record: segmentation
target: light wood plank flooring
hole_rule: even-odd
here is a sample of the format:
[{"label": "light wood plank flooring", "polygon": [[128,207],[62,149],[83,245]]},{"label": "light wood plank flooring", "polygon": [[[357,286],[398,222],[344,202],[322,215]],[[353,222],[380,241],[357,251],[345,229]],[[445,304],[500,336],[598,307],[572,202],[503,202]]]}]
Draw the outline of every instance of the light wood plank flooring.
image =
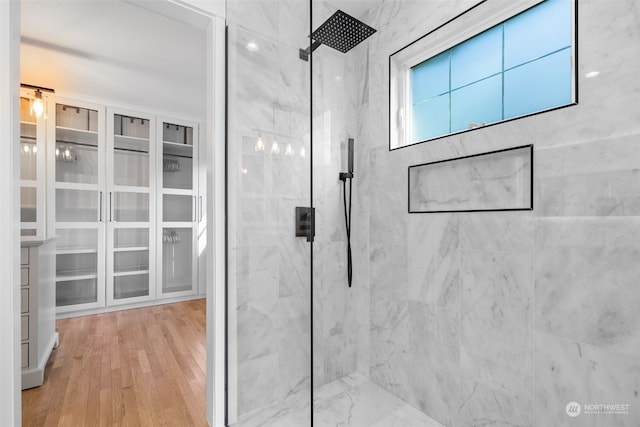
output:
[{"label": "light wood plank flooring", "polygon": [[60,335],[60,346],[54,350],[46,368],[44,386],[22,392],[23,426],[206,426],[206,360],[205,299],[191,301],[61,320],[57,321],[57,329]]}]

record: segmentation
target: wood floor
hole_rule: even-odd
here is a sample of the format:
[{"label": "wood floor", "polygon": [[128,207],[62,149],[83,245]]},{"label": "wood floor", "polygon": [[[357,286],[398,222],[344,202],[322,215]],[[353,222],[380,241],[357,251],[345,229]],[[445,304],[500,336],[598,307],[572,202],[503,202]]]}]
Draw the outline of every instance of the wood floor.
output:
[{"label": "wood floor", "polygon": [[46,368],[44,386],[22,392],[23,426],[206,426],[205,380],[206,366],[205,299],[61,320],[57,321],[57,329],[60,335],[60,346],[54,350]]}]

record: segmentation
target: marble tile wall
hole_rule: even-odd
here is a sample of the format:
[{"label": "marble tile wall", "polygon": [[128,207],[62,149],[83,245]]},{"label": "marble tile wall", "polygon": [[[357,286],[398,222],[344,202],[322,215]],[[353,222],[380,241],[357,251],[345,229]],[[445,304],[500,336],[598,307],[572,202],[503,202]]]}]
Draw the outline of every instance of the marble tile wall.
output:
[{"label": "marble tile wall", "polygon": [[[229,404],[230,422],[294,394],[310,399],[311,348],[309,270],[310,248],[305,238],[296,238],[294,232],[294,207],[309,205],[310,145],[309,106],[309,67],[298,59],[298,49],[307,42],[309,5],[298,1],[228,1],[228,49],[229,85],[228,131],[229,287]],[[255,150],[259,136],[265,146],[263,151]],[[255,43],[257,50],[246,49],[249,42]],[[274,141],[279,145],[279,152],[272,152]],[[290,144],[293,156],[285,155]]]},{"label": "marble tile wall", "polygon": [[[369,373],[369,316],[368,243],[360,237],[367,234],[369,222],[363,215],[360,191],[360,172],[369,162],[362,156],[356,162],[353,201],[354,282],[352,288],[347,287],[346,262],[346,233],[344,228],[343,189],[337,175],[346,167],[345,144],[357,131],[356,98],[358,83],[354,63],[337,51],[322,46],[314,53],[313,68],[298,58],[298,49],[308,46],[310,2],[273,0],[266,1],[234,0],[228,2],[229,45],[229,166],[229,287],[230,309],[229,318],[230,414],[243,418],[301,391],[310,397],[311,350],[310,265],[310,247],[305,238],[294,237],[294,206],[309,206],[311,173],[314,181],[313,203],[316,208],[316,236],[313,248],[313,293],[314,385],[318,387],[354,372]],[[334,12],[335,8],[323,2],[313,2],[314,23],[316,27]],[[311,75],[313,79],[313,149],[310,145],[309,94]],[[258,136],[263,140],[265,151],[255,151]],[[280,146],[280,154],[270,152],[274,138]],[[291,144],[294,156],[284,156],[287,144]],[[246,47],[250,41],[259,48],[251,52]],[[314,163],[311,167],[309,150],[313,150]]]},{"label": "marble tile wall", "polygon": [[[343,200],[344,186],[337,176],[347,168],[346,148],[347,138],[355,138],[356,151],[366,143],[357,138],[357,91],[359,80],[355,72],[354,51],[344,54],[325,46],[321,46],[313,53],[313,133],[314,153],[313,176],[313,199],[317,217],[317,234],[314,244],[314,386],[318,387],[355,372],[368,372],[369,313],[368,247],[364,238],[368,221],[363,215],[361,191],[361,172],[366,166],[366,162],[355,161],[355,177],[352,183],[352,250],[354,262],[352,288],[347,287],[347,244]],[[327,2],[313,1],[314,28],[318,27],[337,10]]]},{"label": "marble tile wall", "polygon": [[[389,152],[388,147],[388,55],[476,3],[472,1],[381,1],[363,18],[378,31],[367,44],[356,48],[356,72],[360,77],[358,92],[358,137],[367,144],[358,154],[367,164],[361,189],[362,207],[369,219],[371,380],[447,426],[640,426],[640,268],[640,107],[640,83],[635,76],[640,60],[636,53],[640,47],[640,2],[631,0],[579,1],[578,105]],[[535,144],[534,211],[407,215],[407,166],[528,144]],[[570,400],[585,404],[616,403],[630,405],[627,415],[584,414],[572,419],[564,410]],[[586,72],[601,71],[596,78],[585,78]]]}]

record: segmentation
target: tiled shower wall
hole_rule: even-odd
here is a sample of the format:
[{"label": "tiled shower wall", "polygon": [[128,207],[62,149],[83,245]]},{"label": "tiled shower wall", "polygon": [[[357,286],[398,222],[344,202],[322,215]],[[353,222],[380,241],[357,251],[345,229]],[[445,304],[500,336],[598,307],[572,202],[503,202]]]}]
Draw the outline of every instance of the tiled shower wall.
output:
[{"label": "tiled shower wall", "polygon": [[[250,1],[228,1],[229,109],[228,181],[229,213],[229,336],[230,414],[244,415],[298,393],[310,393],[311,352],[310,319],[310,247],[305,238],[294,235],[294,207],[310,205],[310,118],[309,109],[310,63],[298,59],[298,50],[309,45],[309,2],[296,0]],[[354,243],[354,286],[349,290],[346,277],[346,248],[342,188],[337,175],[345,168],[344,148],[347,138],[356,136],[356,85],[355,62],[349,63],[344,55],[322,46],[314,53],[313,70],[314,204],[317,216],[313,269],[314,385],[319,386],[357,371],[368,374],[369,311],[367,266],[369,253],[361,243]],[[354,180],[354,242],[367,242],[359,237],[368,226],[368,220],[360,218],[359,182]],[[323,2],[313,1],[315,28],[336,10]],[[257,137],[262,137],[265,151],[255,151]],[[259,46],[257,51],[248,51],[245,46],[252,41]],[[278,142],[280,153],[271,153],[274,138]],[[356,167],[366,169],[367,161],[362,157]],[[284,155],[289,143],[293,151],[293,156]]]},{"label": "tiled shower wall", "polygon": [[[228,267],[229,285],[229,411],[232,424],[236,413],[241,416],[298,392],[308,392],[310,384],[310,341],[309,246],[304,238],[294,237],[294,206],[309,206],[309,151],[310,147],[309,106],[309,67],[297,58],[299,45],[307,42],[308,26],[308,3],[296,1],[228,1],[228,181],[229,237]],[[265,151],[256,151],[256,143],[261,136]],[[294,156],[285,156],[286,148],[290,143]],[[280,153],[271,153],[274,140],[279,147]],[[256,44],[257,50],[246,49],[250,41]]]},{"label": "tiled shower wall", "polygon": [[[369,217],[368,238],[370,263],[371,379],[448,426],[512,425],[545,427],[560,426],[636,426],[640,424],[640,208],[640,83],[636,76],[640,63],[640,1],[580,0],[579,5],[579,58],[578,65],[579,105],[441,139],[390,152],[388,148],[388,55],[476,3],[472,1],[384,1],[369,11],[363,20],[378,30],[368,43],[356,48],[358,139],[367,145],[359,147],[358,159],[368,165],[360,171],[359,193],[363,217]],[[535,144],[535,209],[531,212],[432,214],[407,214],[407,166],[528,144]],[[569,418],[564,409],[569,402],[630,404],[628,415],[585,415]],[[584,78],[587,71],[600,71],[596,78]]]}]

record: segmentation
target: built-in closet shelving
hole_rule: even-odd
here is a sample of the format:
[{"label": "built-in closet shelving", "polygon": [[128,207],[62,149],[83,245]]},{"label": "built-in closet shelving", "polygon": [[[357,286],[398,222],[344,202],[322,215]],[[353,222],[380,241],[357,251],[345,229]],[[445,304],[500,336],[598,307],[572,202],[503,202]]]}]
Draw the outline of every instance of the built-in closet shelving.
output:
[{"label": "built-in closet shelving", "polygon": [[59,99],[56,103],[55,138],[55,149],[52,154],[55,160],[55,196],[56,260],[56,304],[59,312],[82,309],[90,309],[104,306],[105,300],[104,284],[105,280],[105,194],[106,190],[105,167],[105,110],[102,106]]},{"label": "built-in closet shelving", "polygon": [[46,117],[44,113],[39,119],[30,109],[35,96],[33,90],[23,90],[20,99],[20,163],[21,234],[22,240],[43,240],[45,236],[45,178],[44,174],[45,168],[46,130]]},{"label": "built-in closet shelving", "polygon": [[156,144],[155,131],[155,118],[151,115],[130,111],[108,109],[107,114],[108,141],[107,172],[108,197],[107,250],[107,305],[125,302],[135,302],[149,300],[155,298],[155,290],[153,286],[155,282],[155,185],[156,176],[154,164]]},{"label": "built-in closet shelving", "polygon": [[158,298],[188,296],[198,292],[197,224],[202,215],[202,201],[198,192],[198,126],[194,123],[156,117],[151,114],[72,101],[59,101],[56,106],[55,196],[57,247],[57,313],[87,310],[108,306],[148,302]]},{"label": "built-in closet shelving", "polygon": [[197,124],[169,119],[163,119],[158,122],[158,136],[162,137],[162,152],[158,159],[157,169],[160,180],[161,196],[158,201],[160,222],[158,240],[159,257],[159,291],[161,296],[191,295],[197,291],[197,224],[202,218],[202,198],[198,196],[198,165]]}]

